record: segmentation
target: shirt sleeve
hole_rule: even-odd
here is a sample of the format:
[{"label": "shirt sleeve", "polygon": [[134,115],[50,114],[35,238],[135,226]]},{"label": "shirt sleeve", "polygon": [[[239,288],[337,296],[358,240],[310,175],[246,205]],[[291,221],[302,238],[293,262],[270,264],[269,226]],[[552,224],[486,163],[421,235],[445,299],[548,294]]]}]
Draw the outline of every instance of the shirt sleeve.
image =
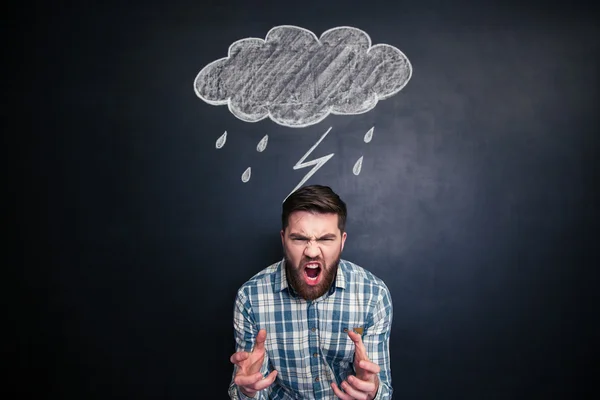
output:
[{"label": "shirt sleeve", "polygon": [[372,323],[365,333],[362,339],[369,359],[380,367],[379,380],[379,388],[375,400],[388,400],[392,398],[393,388],[392,389],[389,347],[389,343],[393,314],[393,308],[390,294],[387,287],[384,284],[380,294],[376,299],[373,309],[372,318]]},{"label": "shirt sleeve", "polygon": [[[239,291],[235,299],[233,317],[233,321],[236,352],[241,351],[252,351],[258,331],[254,318],[250,302],[241,290]],[[234,366],[228,392],[230,399],[241,400],[267,400],[267,389],[257,392],[255,396],[251,398],[244,395],[233,381],[237,371],[237,366]],[[261,368],[261,372],[265,377],[269,371],[268,355],[266,354]]]}]

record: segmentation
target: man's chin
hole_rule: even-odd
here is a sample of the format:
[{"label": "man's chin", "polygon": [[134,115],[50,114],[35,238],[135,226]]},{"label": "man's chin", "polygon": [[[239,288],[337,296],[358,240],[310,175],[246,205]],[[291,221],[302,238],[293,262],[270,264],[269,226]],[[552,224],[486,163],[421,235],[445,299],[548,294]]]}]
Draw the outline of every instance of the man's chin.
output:
[{"label": "man's chin", "polygon": [[320,282],[315,285],[310,285],[304,281],[304,272],[297,273],[299,272],[292,269],[291,264],[287,258],[285,261],[286,268],[286,272],[288,283],[298,295],[308,301],[312,301],[321,297],[328,291],[335,279],[335,277],[339,260],[334,264],[333,269],[325,269],[321,271],[322,276]]},{"label": "man's chin", "polygon": [[301,297],[308,301],[312,301],[321,297],[327,292],[328,288],[324,286],[322,282],[318,285],[314,286],[310,286],[305,283],[302,284],[301,289],[298,293]]},{"label": "man's chin", "polygon": [[323,281],[316,285],[310,285],[300,279],[294,279],[289,282],[296,293],[301,297],[308,301],[314,300],[320,297],[326,293],[329,287],[325,287],[326,283]]}]

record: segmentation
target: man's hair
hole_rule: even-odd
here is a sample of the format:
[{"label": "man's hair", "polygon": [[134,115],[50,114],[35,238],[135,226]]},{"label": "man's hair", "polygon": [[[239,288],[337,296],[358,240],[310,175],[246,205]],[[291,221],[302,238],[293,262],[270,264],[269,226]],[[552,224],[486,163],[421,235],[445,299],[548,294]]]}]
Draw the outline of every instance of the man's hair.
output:
[{"label": "man's hair", "polygon": [[296,211],[306,211],[316,213],[333,213],[338,215],[338,228],[344,233],[347,214],[346,204],[341,199],[329,186],[317,185],[308,185],[300,188],[292,193],[284,202],[282,208],[282,229],[285,230],[289,222],[289,215]]}]

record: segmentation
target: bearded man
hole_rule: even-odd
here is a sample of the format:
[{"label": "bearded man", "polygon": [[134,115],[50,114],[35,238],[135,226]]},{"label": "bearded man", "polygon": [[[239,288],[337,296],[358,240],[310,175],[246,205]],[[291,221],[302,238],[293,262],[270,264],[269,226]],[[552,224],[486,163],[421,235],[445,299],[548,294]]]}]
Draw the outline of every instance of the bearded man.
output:
[{"label": "bearded man", "polygon": [[389,290],[382,280],[362,267],[341,258],[347,235],[345,229],[347,206],[329,186],[309,185],[295,191],[283,202],[281,239],[283,247],[283,259],[259,272],[241,286],[235,298],[233,322],[236,352],[229,358],[234,367],[228,393],[231,399],[331,399],[354,400],[391,399],[392,395],[389,343],[393,312]]}]

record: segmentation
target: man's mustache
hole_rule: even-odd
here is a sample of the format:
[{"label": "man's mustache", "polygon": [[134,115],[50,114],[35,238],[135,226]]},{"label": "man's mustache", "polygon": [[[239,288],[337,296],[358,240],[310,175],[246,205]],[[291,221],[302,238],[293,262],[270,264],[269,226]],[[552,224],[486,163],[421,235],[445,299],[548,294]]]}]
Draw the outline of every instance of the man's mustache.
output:
[{"label": "man's mustache", "polygon": [[307,264],[307,263],[316,262],[317,262],[323,266],[325,265],[324,260],[323,261],[320,257],[314,258],[309,258],[305,257],[300,261],[300,265],[303,266]]}]

